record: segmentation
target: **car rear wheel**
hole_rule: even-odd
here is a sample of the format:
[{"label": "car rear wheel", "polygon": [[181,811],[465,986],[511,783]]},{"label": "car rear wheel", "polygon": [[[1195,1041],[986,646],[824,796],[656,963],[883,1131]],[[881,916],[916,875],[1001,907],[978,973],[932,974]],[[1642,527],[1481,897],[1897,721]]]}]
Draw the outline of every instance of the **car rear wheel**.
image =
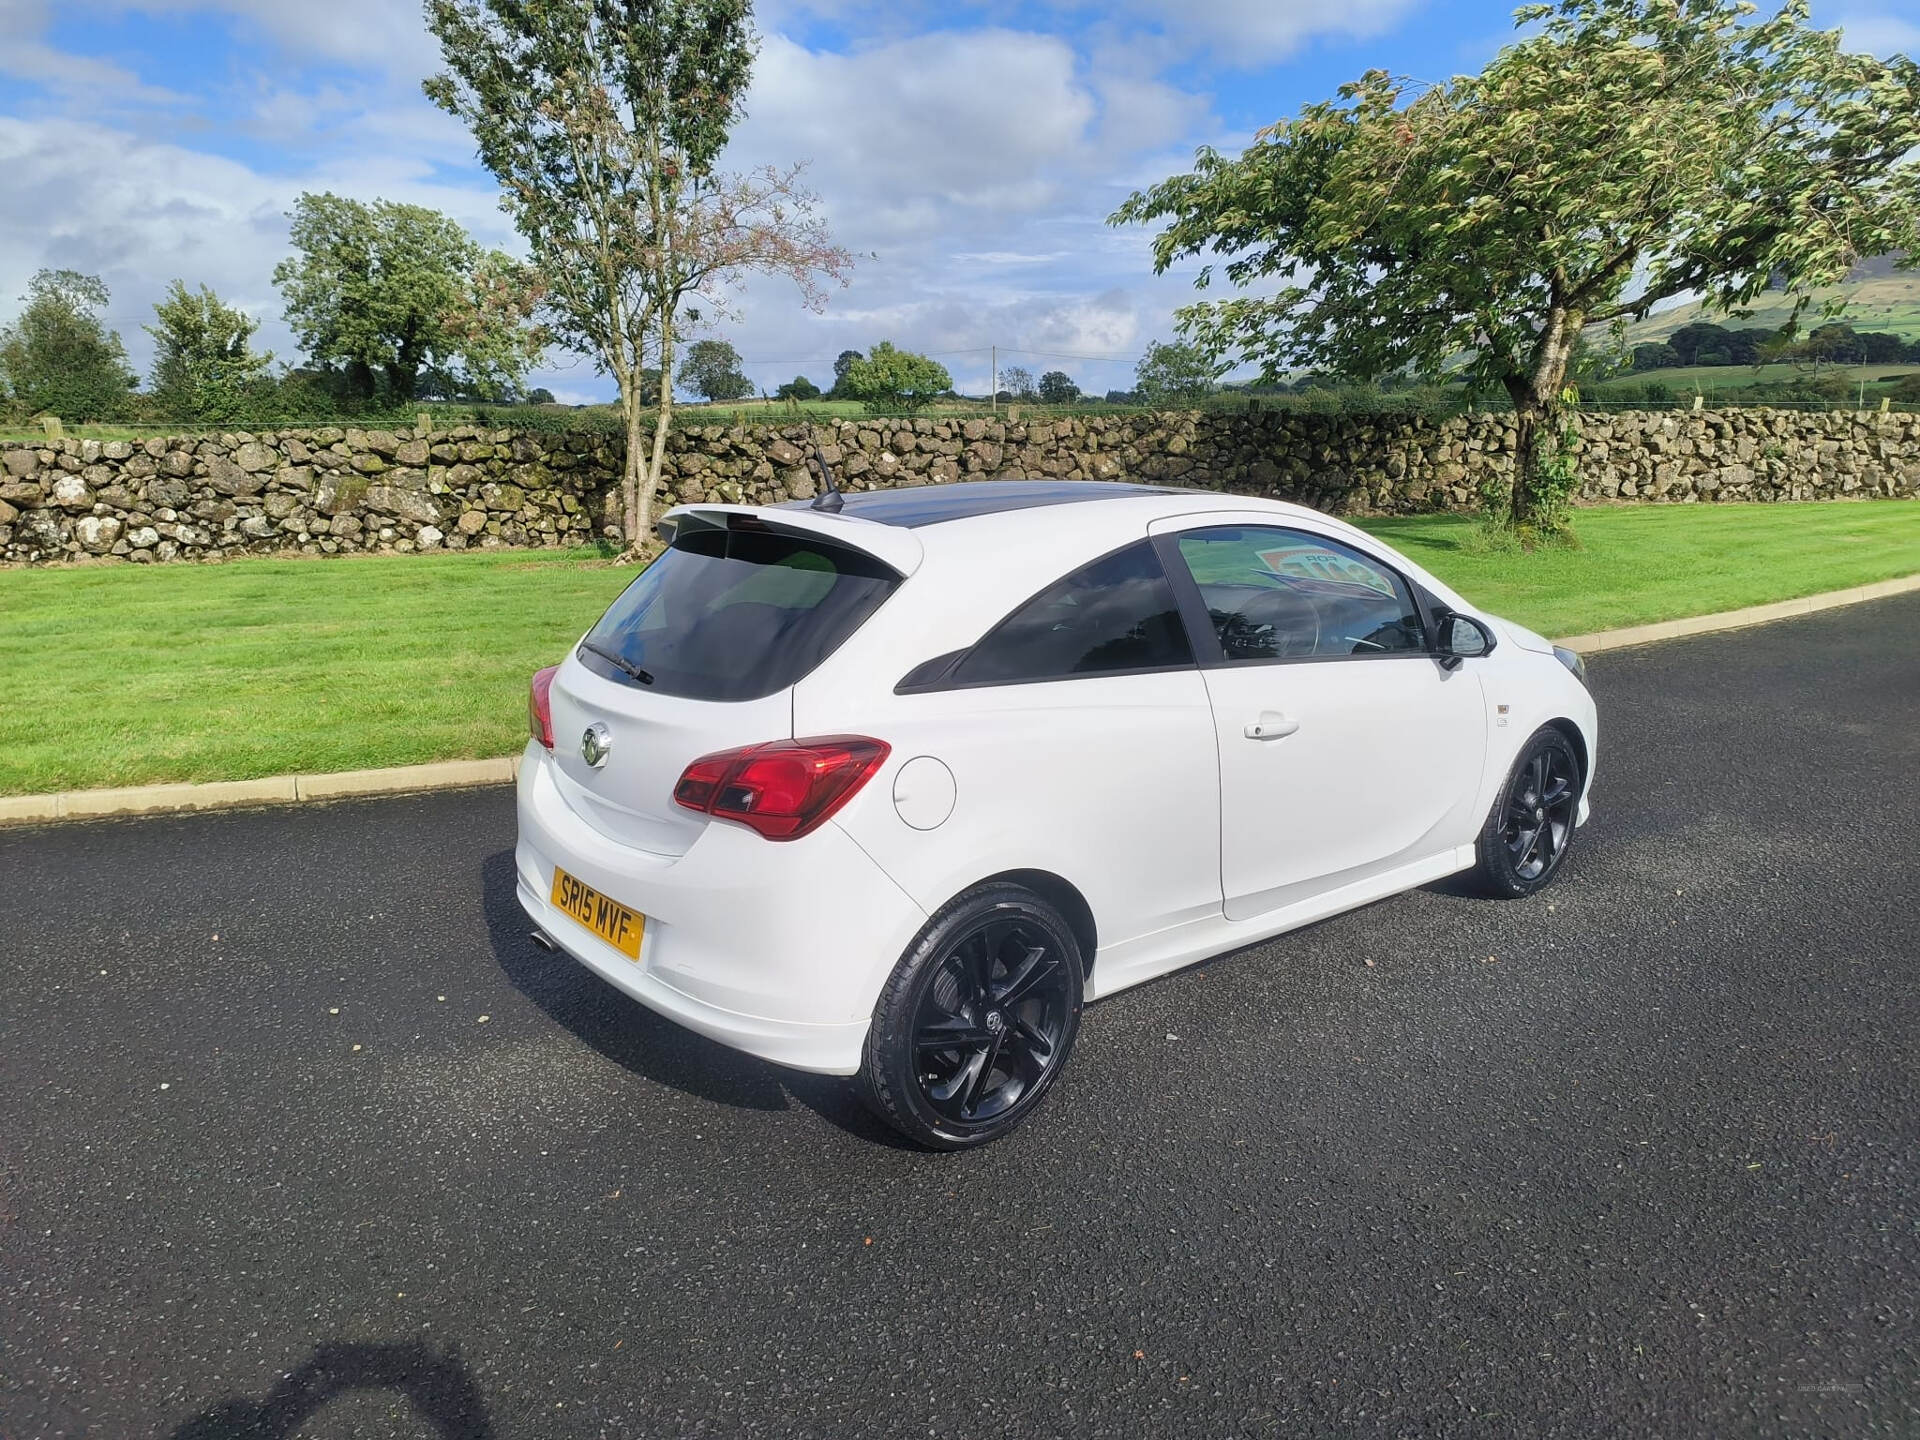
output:
[{"label": "car rear wheel", "polygon": [[1008,1133],[1036,1107],[1065,1064],[1077,1032],[1083,1000],[1083,967],[1079,944],[1062,916],[1036,895],[1012,884],[992,883],[964,893],[935,916],[900,960],[876,1004],[859,1083],[873,1111],[904,1136],[927,1148],[953,1150],[982,1146]]},{"label": "car rear wheel", "polygon": [[1486,893],[1503,898],[1517,898],[1532,894],[1550,882],[1563,863],[1573,837],[1580,790],[1579,762],[1571,743],[1561,731],[1549,725],[1536,733],[1522,750],[1489,815],[1478,840],[1476,877]]}]

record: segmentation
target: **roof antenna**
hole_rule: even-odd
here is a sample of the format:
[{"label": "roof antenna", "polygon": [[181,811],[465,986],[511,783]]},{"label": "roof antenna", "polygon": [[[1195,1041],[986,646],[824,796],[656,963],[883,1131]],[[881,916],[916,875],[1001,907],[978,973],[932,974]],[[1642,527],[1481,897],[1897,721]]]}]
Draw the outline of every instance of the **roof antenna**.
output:
[{"label": "roof antenna", "polygon": [[823,489],[813,500],[811,509],[830,513],[839,513],[844,505],[844,498],[825,460],[814,429],[809,426],[809,437],[812,443],[812,457],[821,477]]}]

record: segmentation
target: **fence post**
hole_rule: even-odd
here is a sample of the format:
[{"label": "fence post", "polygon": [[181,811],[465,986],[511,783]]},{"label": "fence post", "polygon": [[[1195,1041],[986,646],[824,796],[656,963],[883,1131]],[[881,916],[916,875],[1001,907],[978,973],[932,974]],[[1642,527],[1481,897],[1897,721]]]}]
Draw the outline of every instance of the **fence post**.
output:
[{"label": "fence post", "polygon": [[40,418],[46,439],[53,441],[63,440],[65,432],[61,421],[57,416],[45,415]]},{"label": "fence post", "polygon": [[431,412],[424,410],[416,412],[416,432],[423,435],[431,432],[432,424]]},{"label": "fence post", "polygon": [[1704,406],[1704,396],[1696,392],[1691,409],[1697,412],[1703,410]]}]

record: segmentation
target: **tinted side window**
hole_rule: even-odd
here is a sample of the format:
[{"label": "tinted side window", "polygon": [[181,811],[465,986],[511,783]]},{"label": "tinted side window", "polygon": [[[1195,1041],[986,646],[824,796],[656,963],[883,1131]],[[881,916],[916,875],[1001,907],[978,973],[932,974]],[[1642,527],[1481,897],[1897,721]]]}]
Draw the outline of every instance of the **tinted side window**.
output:
[{"label": "tinted side window", "polygon": [[1290,530],[1243,526],[1210,528],[1180,535],[1179,550],[1199,588],[1227,661],[1349,657],[1423,651],[1426,642],[1417,607],[1405,582],[1391,570],[1338,541]]},{"label": "tinted side window", "polygon": [[975,646],[950,677],[957,683],[1000,683],[1192,665],[1193,657],[1171,588],[1151,543],[1144,541],[1100,559],[1061,580],[1013,612]]}]

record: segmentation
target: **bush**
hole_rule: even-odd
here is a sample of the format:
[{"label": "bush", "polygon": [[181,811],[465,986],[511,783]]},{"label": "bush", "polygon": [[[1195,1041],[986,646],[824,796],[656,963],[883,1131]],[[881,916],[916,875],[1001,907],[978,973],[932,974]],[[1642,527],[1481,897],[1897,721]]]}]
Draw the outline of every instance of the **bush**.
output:
[{"label": "bush", "polygon": [[888,341],[875,345],[868,357],[851,362],[844,377],[847,390],[873,413],[914,411],[952,390],[952,380],[945,367],[923,355],[898,349]]}]

